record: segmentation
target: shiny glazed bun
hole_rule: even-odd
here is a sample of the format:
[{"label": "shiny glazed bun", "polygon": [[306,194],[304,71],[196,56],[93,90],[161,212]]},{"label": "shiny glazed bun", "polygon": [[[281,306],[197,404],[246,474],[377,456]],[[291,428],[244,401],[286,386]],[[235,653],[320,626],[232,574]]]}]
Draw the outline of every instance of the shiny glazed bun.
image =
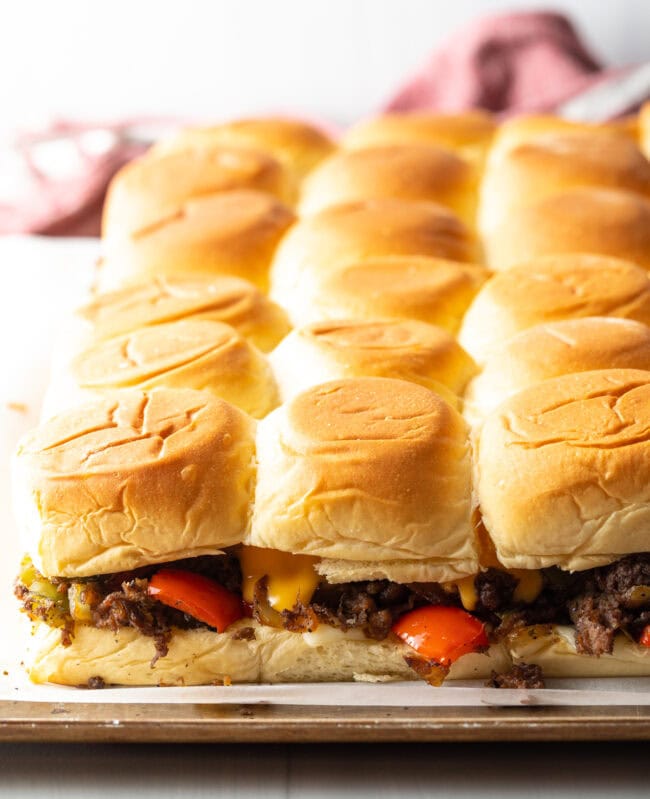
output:
[{"label": "shiny glazed bun", "polygon": [[520,144],[502,153],[495,152],[488,160],[481,188],[481,199],[479,223],[480,229],[487,234],[521,206],[534,204],[564,190],[581,187],[624,189],[650,198],[650,164],[632,140],[614,133],[595,135],[584,131],[540,136],[527,143]]},{"label": "shiny glazed bun", "polygon": [[148,281],[117,291],[98,295],[89,303],[76,311],[75,320],[78,333],[74,347],[78,352],[93,343],[134,331],[141,328],[182,320],[209,320],[228,324],[264,352],[271,350],[288,332],[290,328],[285,312],[248,281],[228,276],[196,276],[185,277],[156,277]]},{"label": "shiny glazed bun", "polygon": [[185,129],[169,139],[158,144],[156,148],[159,151],[194,148],[201,148],[215,144],[232,146],[249,147],[270,153],[290,167],[300,180],[335,149],[335,142],[321,129],[307,122],[286,117],[260,117],[242,119],[210,127]]},{"label": "shiny glazed bun", "polygon": [[294,330],[272,353],[271,362],[283,399],[289,398],[308,388],[334,379],[356,377],[390,377],[417,383],[441,394],[446,401],[455,406],[459,395],[476,370],[474,363],[451,335],[445,330],[415,320],[358,321],[341,321],[319,322]]},{"label": "shiny glazed bun", "polygon": [[530,259],[543,255],[573,253],[591,253],[626,258],[650,270],[650,200],[629,191],[590,187],[567,190],[530,205],[521,205],[511,210],[508,216],[486,234],[484,240],[488,262],[493,269],[504,270]]},{"label": "shiny glazed bun", "polygon": [[453,579],[461,574],[473,574],[477,568],[477,555],[471,518],[470,452],[466,426],[461,416],[437,395],[414,383],[384,378],[361,378],[335,381],[309,389],[269,415],[258,427],[258,478],[252,532],[248,543],[296,553],[311,554],[342,561],[371,561],[390,564],[428,562],[433,580]]},{"label": "shiny glazed bun", "polygon": [[278,393],[269,363],[257,349],[228,325],[208,320],[191,320],[174,322],[142,328],[96,344],[75,357],[68,372],[52,383],[44,401],[43,417],[47,418],[68,408],[91,401],[99,395],[119,389],[188,388],[207,391],[231,403],[256,418],[263,417],[278,404]]},{"label": "shiny glazed bun", "polygon": [[247,279],[262,289],[267,287],[269,265],[279,240],[295,219],[290,209],[268,194],[241,190],[190,199],[168,217],[128,235],[109,239],[105,243],[105,258],[99,273],[99,289],[104,291],[162,276],[231,275]]},{"label": "shiny glazed bun", "polygon": [[650,370],[650,327],[632,320],[601,317],[586,317],[555,322],[534,326],[505,341],[491,352],[482,373],[471,381],[465,395],[466,418],[484,416],[510,396],[530,386],[550,378],[568,374],[610,368],[628,368]]},{"label": "shiny glazed bun", "polygon": [[478,177],[476,168],[452,152],[433,145],[412,144],[385,146],[359,150],[341,151],[327,159],[310,175],[303,187],[300,208],[301,214],[312,214],[334,205],[376,198],[391,198],[418,201],[432,201],[450,209],[467,225],[474,226],[476,210]]},{"label": "shiny glazed bun", "polygon": [[480,433],[477,466],[477,487],[483,522],[495,546],[498,558],[506,567],[530,569],[554,566],[569,570],[580,570],[610,563],[627,554],[650,550],[650,371],[611,369],[562,376],[534,385],[507,400],[488,416]]},{"label": "shiny glazed bun", "polygon": [[349,318],[364,319],[414,319],[439,326],[455,333],[468,306],[490,274],[484,267],[422,256],[387,256],[370,258],[335,270],[303,275],[299,286],[285,301],[285,307],[295,324],[306,324],[312,321]]},{"label": "shiny glazed bun", "polygon": [[208,393],[186,389],[159,389],[148,392],[122,391],[60,415],[25,436],[19,446],[14,465],[15,511],[27,548],[43,575],[79,577],[130,570],[141,566],[217,552],[244,539],[248,527],[254,477],[254,422],[245,413]]},{"label": "shiny glazed bun", "polygon": [[447,148],[478,160],[482,160],[497,127],[493,117],[482,111],[471,111],[461,114],[445,114],[426,112],[391,113],[362,121],[352,126],[343,138],[342,144],[347,148],[356,149],[400,143],[410,143],[433,144]]},{"label": "shiny glazed bun", "polygon": [[650,325],[650,279],[645,271],[634,264],[617,258],[579,254],[568,254],[538,258],[497,274],[483,286],[465,316],[459,336],[460,343],[480,363],[484,363],[491,351],[512,336],[529,327],[542,323],[589,316],[608,316],[633,319]]},{"label": "shiny glazed bun", "polygon": [[327,209],[316,215],[301,219],[284,238],[274,258],[271,274],[271,295],[281,305],[289,301],[305,274],[308,279],[363,260],[379,256],[401,256],[408,255],[429,256],[464,262],[479,261],[478,244],[473,236],[454,214],[434,203],[410,202],[392,199],[379,199],[345,204]]},{"label": "shiny glazed bun", "polygon": [[121,169],[111,182],[104,206],[102,225],[103,238],[123,237],[153,225],[173,215],[186,201],[199,197],[207,197],[226,191],[246,189],[269,193],[285,203],[292,203],[295,199],[295,188],[290,175],[282,164],[268,154],[248,149],[212,147],[147,156],[131,162]]}]

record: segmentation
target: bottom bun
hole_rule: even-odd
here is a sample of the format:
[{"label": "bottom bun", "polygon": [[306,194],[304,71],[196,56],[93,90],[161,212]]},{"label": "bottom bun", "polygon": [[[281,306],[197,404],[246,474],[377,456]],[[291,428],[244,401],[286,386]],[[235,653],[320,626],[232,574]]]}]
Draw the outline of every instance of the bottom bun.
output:
[{"label": "bottom bun", "polygon": [[[314,633],[299,634],[262,626],[248,620],[241,620],[220,635],[207,629],[175,630],[169,646],[169,653],[151,666],[154,649],[153,640],[128,627],[115,632],[79,625],[70,646],[62,647],[60,631],[38,624],[30,648],[29,674],[33,682],[83,686],[93,677],[101,677],[106,684],[140,686],[188,686],[225,682],[254,683],[415,680],[420,678],[405,664],[404,656],[414,650],[393,640],[376,641],[366,638],[358,631],[344,632],[322,624]],[[506,671],[510,664],[505,648],[494,645],[487,653],[466,655],[453,665],[448,679],[486,679],[493,671]],[[256,636],[251,641],[236,637],[239,630],[252,627]]]},{"label": "bottom bun", "polygon": [[597,657],[578,653],[575,646],[574,628],[567,626],[537,626],[525,628],[509,638],[510,653],[515,663],[534,663],[541,667],[545,677],[567,678],[576,677],[625,677],[650,676],[650,648],[637,644],[621,634],[616,637],[612,654],[605,654]]}]

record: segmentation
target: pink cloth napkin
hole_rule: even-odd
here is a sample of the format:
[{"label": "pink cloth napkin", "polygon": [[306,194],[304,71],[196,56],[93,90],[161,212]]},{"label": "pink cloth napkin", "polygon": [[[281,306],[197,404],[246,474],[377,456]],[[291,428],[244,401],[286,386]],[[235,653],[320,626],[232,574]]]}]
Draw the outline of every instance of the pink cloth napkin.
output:
[{"label": "pink cloth napkin", "polygon": [[[505,114],[554,110],[561,103],[598,83],[621,74],[626,70],[604,70],[584,46],[569,20],[555,13],[517,13],[478,19],[449,38],[385,106],[385,110],[398,111],[422,109],[455,112],[478,107]],[[146,135],[142,138],[133,135],[134,122],[105,125],[93,125],[63,122],[42,133],[19,136],[12,150],[0,153],[0,174],[12,176],[0,188],[0,233],[37,233],[51,235],[98,235],[103,201],[109,181],[120,167],[146,150]],[[143,120],[136,123],[154,128],[182,124],[181,120]]]},{"label": "pink cloth napkin", "polygon": [[562,103],[598,83],[621,74],[626,70],[605,70],[584,45],[570,21],[560,14],[548,12],[525,12],[498,15],[477,19],[455,33],[429,59],[417,73],[409,78],[384,108],[389,111],[432,110],[447,112],[458,112],[471,108],[480,108],[509,115],[553,111]]}]

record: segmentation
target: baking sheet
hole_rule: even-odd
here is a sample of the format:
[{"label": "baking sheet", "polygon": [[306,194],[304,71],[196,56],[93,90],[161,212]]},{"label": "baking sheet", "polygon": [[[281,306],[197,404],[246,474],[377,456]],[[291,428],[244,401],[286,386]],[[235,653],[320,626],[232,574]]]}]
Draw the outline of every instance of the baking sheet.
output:
[{"label": "baking sheet", "polygon": [[[11,596],[11,583],[22,553],[10,512],[9,457],[20,435],[37,421],[40,400],[47,381],[52,342],[64,316],[85,296],[91,281],[93,263],[99,251],[95,240],[56,240],[33,237],[0,237],[0,263],[11,281],[0,297],[0,335],[3,379],[0,383],[0,526],[4,556],[0,561],[0,623],[3,635],[0,657],[0,739],[4,730],[49,728],[53,708],[64,708],[60,715],[73,713],[78,720],[93,718],[102,730],[108,722],[97,715],[114,706],[118,727],[128,715],[126,708],[146,708],[138,724],[147,722],[146,707],[159,706],[148,718],[153,725],[168,708],[222,706],[230,709],[285,707],[289,718],[305,718],[295,708],[314,708],[310,719],[333,719],[333,709],[349,708],[352,727],[373,707],[383,719],[390,708],[418,708],[422,729],[445,708],[461,708],[460,715],[445,716],[450,729],[463,723],[469,709],[516,708],[601,708],[588,722],[600,729],[616,716],[614,708],[635,707],[637,712],[625,717],[626,723],[637,724],[637,731],[649,730],[650,679],[550,680],[546,690],[489,690],[479,683],[464,682],[433,689],[422,683],[211,686],[192,688],[112,688],[96,691],[30,684],[19,664],[24,623]],[[557,724],[570,718],[565,714],[554,718]]]}]

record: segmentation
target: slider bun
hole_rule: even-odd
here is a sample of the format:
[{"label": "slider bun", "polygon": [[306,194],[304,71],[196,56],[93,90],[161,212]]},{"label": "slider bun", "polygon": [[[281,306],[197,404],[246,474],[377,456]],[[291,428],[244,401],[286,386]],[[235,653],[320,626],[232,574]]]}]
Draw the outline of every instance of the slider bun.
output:
[{"label": "slider bun", "polygon": [[442,581],[477,571],[477,553],[471,521],[470,453],[466,426],[461,416],[438,396],[424,387],[399,380],[372,377],[334,381],[309,389],[270,414],[258,427],[258,480],[250,544],[333,559],[351,561],[426,561],[439,567],[433,580]]},{"label": "slider bun", "polygon": [[626,554],[649,550],[650,537],[650,372],[630,369],[609,369],[562,376],[537,384],[508,399],[489,415],[481,430],[478,448],[477,477],[478,494],[484,524],[494,544],[498,558],[508,568],[532,569],[555,566],[568,570],[581,570],[611,563]]},{"label": "slider bun", "polygon": [[123,391],[62,414],[26,435],[21,441],[14,462],[15,513],[28,550],[43,575],[78,577],[131,570],[145,565],[220,552],[223,547],[241,542],[247,532],[254,479],[254,421],[240,410],[204,391],[157,389],[149,392]]},{"label": "slider bun", "polygon": [[139,329],[127,334],[98,343],[76,356],[67,373],[54,380],[44,400],[43,419],[63,410],[90,401],[98,396],[117,389],[188,388],[207,391],[231,403],[256,418],[261,418],[278,404],[278,393],[269,363],[257,349],[228,325],[208,320],[191,320],[174,322]]},{"label": "slider bun", "polygon": [[320,322],[295,330],[285,338],[272,354],[271,362],[284,401],[312,386],[339,378],[360,377],[391,377],[417,383],[439,393],[452,405],[456,405],[456,399],[476,370],[474,363],[452,336],[445,330],[414,320],[360,321]]},{"label": "slider bun", "polygon": [[596,677],[633,677],[650,676],[650,648],[638,644],[621,634],[615,637],[613,652],[596,657],[577,653],[574,640],[575,628],[567,626],[539,626],[530,628],[524,628],[511,637],[508,642],[508,647],[515,662],[535,663],[542,667],[544,675],[549,678]]},{"label": "slider bun", "polygon": [[296,325],[318,320],[349,318],[364,319],[414,319],[439,326],[455,333],[468,306],[490,273],[480,266],[420,256],[387,256],[369,258],[335,270],[304,274],[297,289],[283,300],[288,312]]},{"label": "slider bun", "polygon": [[434,144],[459,152],[466,156],[479,160],[483,157],[497,128],[495,120],[492,116],[482,111],[471,111],[457,115],[423,112],[391,113],[362,121],[351,127],[344,137],[342,143],[346,148],[357,149],[400,143]]},{"label": "slider bun", "polygon": [[647,158],[650,158],[650,101],[644,104],[639,115],[639,135],[641,148]]},{"label": "slider bun", "polygon": [[581,132],[572,132],[542,136],[513,147],[501,154],[497,151],[489,158],[482,184],[479,224],[482,231],[488,233],[522,204],[531,205],[561,191],[577,187],[596,187],[628,190],[650,197],[650,164],[632,140],[614,133],[597,135]]},{"label": "slider bun", "polygon": [[589,316],[607,316],[633,319],[650,325],[650,279],[645,271],[634,264],[617,258],[579,254],[541,257],[497,274],[483,286],[465,316],[459,336],[460,343],[480,363],[484,363],[493,349],[520,331],[538,324]]},{"label": "slider bun", "polygon": [[281,117],[264,117],[243,119],[210,127],[184,129],[169,139],[158,144],[155,149],[158,153],[180,149],[200,148],[212,145],[250,147],[268,152],[289,166],[300,180],[335,149],[335,142],[323,131],[315,126],[299,120]]},{"label": "slider bun", "polygon": [[546,136],[580,134],[593,137],[603,134],[607,136],[616,135],[636,142],[636,137],[633,129],[617,120],[604,123],[588,123],[571,120],[551,115],[537,114],[535,115],[520,115],[504,121],[498,127],[494,136],[490,153],[490,160],[496,155],[520,145],[529,143]]},{"label": "slider bun", "polygon": [[530,205],[522,205],[511,209],[507,217],[484,235],[488,263],[495,269],[504,270],[537,256],[565,253],[591,253],[626,258],[650,270],[650,200],[632,192],[612,189],[599,189],[591,187],[567,190]]},{"label": "slider bun", "polygon": [[334,205],[374,198],[391,198],[419,201],[434,201],[452,210],[468,225],[473,226],[476,211],[477,171],[469,163],[452,152],[433,145],[412,144],[387,146],[351,151],[341,151],[324,161],[309,177],[303,187],[300,208],[302,214],[312,214]]},{"label": "slider bun", "polygon": [[133,161],[121,169],[111,181],[104,207],[102,223],[103,238],[121,237],[148,227],[174,214],[183,203],[190,199],[238,189],[249,189],[269,193],[285,203],[295,202],[295,188],[290,175],[282,164],[271,156],[255,150],[217,147],[213,146],[144,157]]},{"label": "slider bun", "polygon": [[247,279],[264,290],[267,286],[270,261],[281,237],[295,219],[290,209],[271,196],[261,192],[240,190],[190,199],[177,207],[176,211],[152,225],[121,237],[113,237],[105,242],[105,258],[99,272],[99,290],[104,291],[162,276],[231,275]]},{"label": "slider bun", "polygon": [[494,349],[487,361],[483,372],[472,380],[465,395],[466,418],[469,407],[472,416],[483,417],[510,396],[532,385],[561,375],[608,368],[628,368],[650,370],[650,327],[632,320],[600,317],[588,317],[539,325],[523,331]]},{"label": "slider bun", "polygon": [[453,213],[434,203],[410,202],[393,199],[377,199],[344,204],[327,209],[313,216],[301,219],[284,238],[276,253],[271,272],[271,295],[281,305],[289,301],[304,275],[308,277],[324,274],[356,262],[379,256],[430,256],[464,262],[479,261],[478,244],[473,236]]},{"label": "slider bun", "polygon": [[271,351],[289,331],[290,327],[285,312],[269,299],[254,285],[242,279],[224,276],[213,277],[196,275],[188,277],[156,277],[149,281],[114,292],[97,295],[91,302],[75,312],[75,326],[78,331],[75,347],[78,352],[91,344],[147,327],[182,320],[207,320],[229,324],[264,352]]},{"label": "slider bun", "polygon": [[[257,683],[358,681],[379,682],[394,680],[414,680],[418,677],[406,664],[403,656],[412,651],[406,645],[392,639],[377,641],[365,638],[357,631],[346,632],[322,625],[313,633],[300,634],[261,626],[251,620],[241,620],[221,634],[204,629],[174,630],[167,655],[151,667],[150,663],[154,653],[153,640],[128,627],[115,632],[79,625],[70,647],[62,647],[60,631],[38,624],[29,667],[30,678],[37,683],[49,682],[76,686],[86,684],[91,677],[101,676],[107,684],[126,685],[198,685],[222,682],[227,677],[235,683]],[[467,654],[453,665],[448,679],[487,678],[493,670],[507,670],[508,660],[504,647],[493,646],[486,654]],[[244,626],[255,629],[255,639],[251,641],[233,639],[233,634]]]}]

